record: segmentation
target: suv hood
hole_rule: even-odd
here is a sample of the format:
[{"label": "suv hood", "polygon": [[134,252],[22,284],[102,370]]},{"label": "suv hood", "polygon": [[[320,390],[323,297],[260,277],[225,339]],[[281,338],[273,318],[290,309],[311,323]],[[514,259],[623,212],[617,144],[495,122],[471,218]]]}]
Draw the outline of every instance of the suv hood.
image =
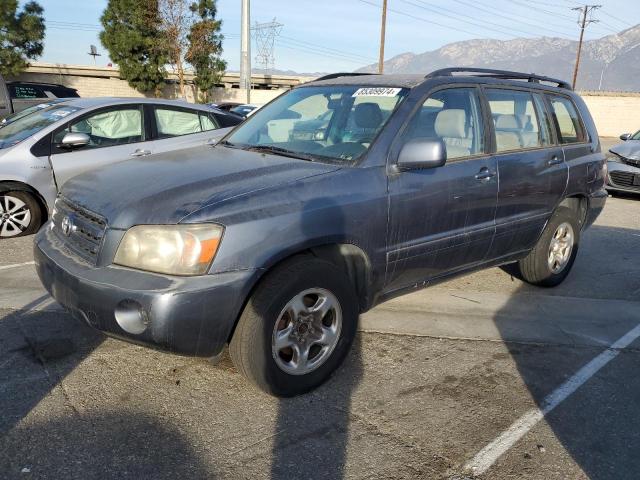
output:
[{"label": "suv hood", "polygon": [[276,187],[305,178],[338,170],[338,166],[311,162],[279,156],[217,146],[188,149],[121,162],[77,176],[65,183],[61,193],[68,200],[106,218],[110,227],[124,229],[139,224],[174,224],[198,209],[261,190]]}]

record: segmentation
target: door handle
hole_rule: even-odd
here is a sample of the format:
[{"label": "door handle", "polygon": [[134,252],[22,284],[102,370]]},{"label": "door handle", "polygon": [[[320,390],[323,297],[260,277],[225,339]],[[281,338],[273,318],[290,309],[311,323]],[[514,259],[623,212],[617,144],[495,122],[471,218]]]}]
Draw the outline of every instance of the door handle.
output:
[{"label": "door handle", "polygon": [[557,165],[563,163],[563,159],[562,159],[556,155],[554,155],[551,159],[547,161],[547,165],[550,166]]},{"label": "door handle", "polygon": [[136,149],[133,153],[129,154],[133,157],[140,157],[152,154],[150,150],[148,150]]},{"label": "door handle", "polygon": [[492,172],[492,171],[485,167],[484,167],[474,177],[478,180],[488,180],[495,176],[497,172]]}]

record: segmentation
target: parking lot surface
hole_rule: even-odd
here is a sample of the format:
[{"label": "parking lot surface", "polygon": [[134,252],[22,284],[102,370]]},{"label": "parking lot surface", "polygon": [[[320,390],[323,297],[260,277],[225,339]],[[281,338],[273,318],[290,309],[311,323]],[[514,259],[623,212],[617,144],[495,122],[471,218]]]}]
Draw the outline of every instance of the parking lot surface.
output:
[{"label": "parking lot surface", "polygon": [[75,321],[50,299],[39,285],[32,263],[32,238],[2,241],[0,253],[0,478],[154,478],[313,479],[369,478],[374,479],[553,478],[632,479],[640,472],[640,414],[640,378],[636,372],[640,359],[640,292],[640,198],[610,198],[597,224],[583,235],[575,267],[564,284],[552,290],[529,287],[499,268],[478,272],[384,304],[361,317],[361,333],[348,360],[329,382],[311,394],[287,400],[274,399],[250,387],[226,358],[215,367],[205,360],[174,356],[108,339]]}]

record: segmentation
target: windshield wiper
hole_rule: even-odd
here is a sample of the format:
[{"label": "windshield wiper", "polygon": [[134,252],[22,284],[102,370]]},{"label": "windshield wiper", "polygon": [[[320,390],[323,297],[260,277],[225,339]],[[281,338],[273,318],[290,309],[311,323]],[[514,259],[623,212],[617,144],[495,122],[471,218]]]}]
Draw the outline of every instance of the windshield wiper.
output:
[{"label": "windshield wiper", "polygon": [[260,152],[266,152],[278,155],[299,159],[310,161],[315,161],[316,157],[310,154],[307,154],[290,150],[284,148],[271,145],[247,145],[243,147],[249,150]]}]

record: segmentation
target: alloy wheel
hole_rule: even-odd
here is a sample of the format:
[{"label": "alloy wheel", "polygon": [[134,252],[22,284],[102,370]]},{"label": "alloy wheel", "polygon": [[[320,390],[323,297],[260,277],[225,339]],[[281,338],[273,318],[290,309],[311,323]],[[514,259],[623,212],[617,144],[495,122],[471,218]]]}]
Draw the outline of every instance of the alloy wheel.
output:
[{"label": "alloy wheel", "polygon": [[2,195],[0,198],[0,237],[5,238],[17,236],[24,232],[29,226],[31,222],[31,211],[24,201],[10,195]]}]

